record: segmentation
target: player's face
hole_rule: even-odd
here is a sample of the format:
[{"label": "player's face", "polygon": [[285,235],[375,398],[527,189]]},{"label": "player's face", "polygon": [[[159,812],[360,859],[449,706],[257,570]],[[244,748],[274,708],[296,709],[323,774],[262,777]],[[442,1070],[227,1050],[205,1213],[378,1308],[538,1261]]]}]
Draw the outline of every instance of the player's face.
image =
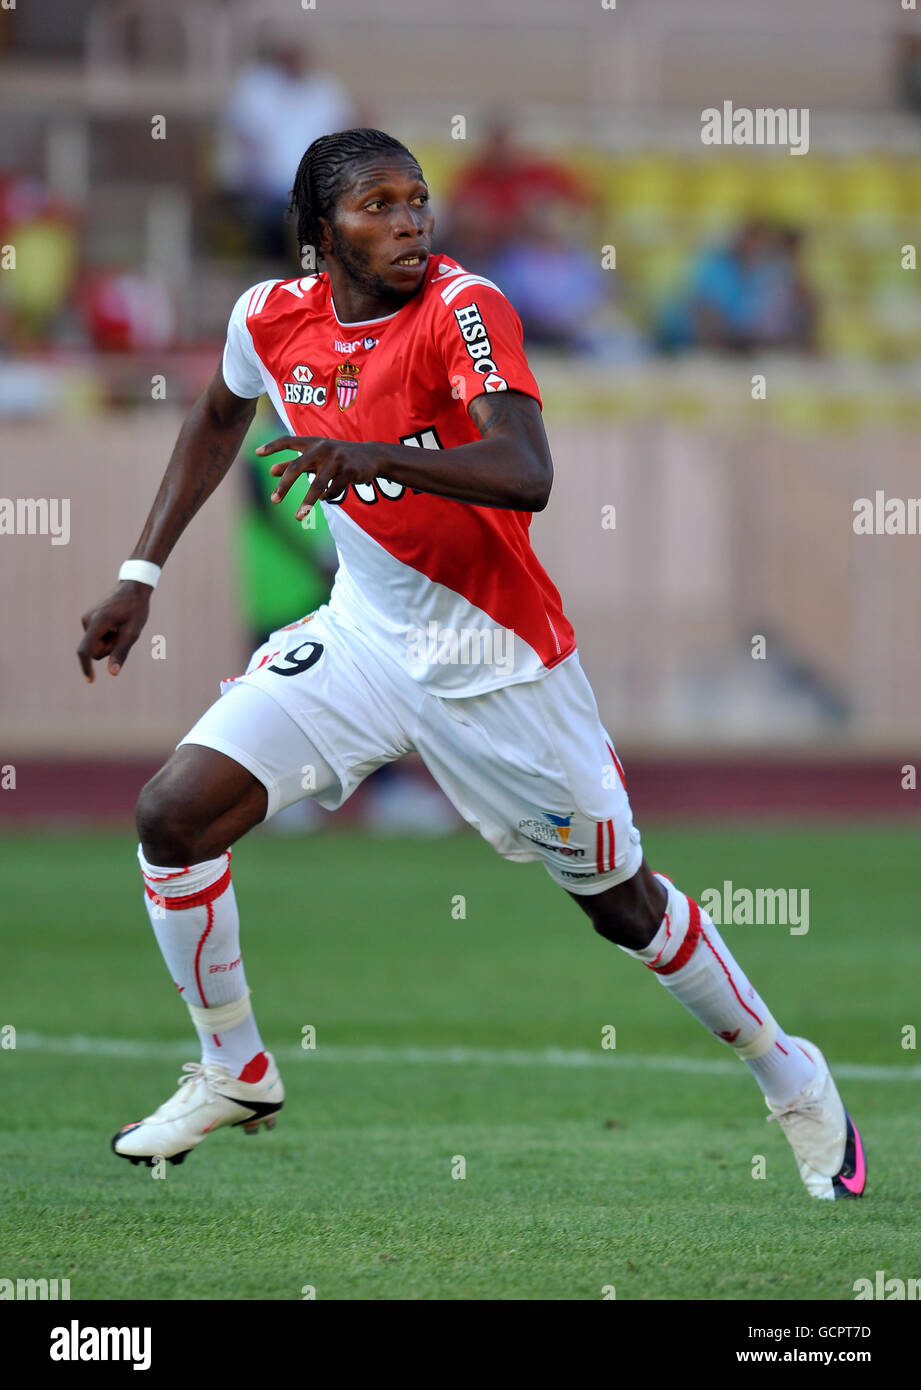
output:
[{"label": "player's face", "polygon": [[371,159],[357,167],[353,177],[338,197],[334,221],[327,223],[328,249],[357,291],[388,304],[401,304],[418,292],[424,279],[434,223],[428,189],[417,165],[412,160],[391,157]]}]

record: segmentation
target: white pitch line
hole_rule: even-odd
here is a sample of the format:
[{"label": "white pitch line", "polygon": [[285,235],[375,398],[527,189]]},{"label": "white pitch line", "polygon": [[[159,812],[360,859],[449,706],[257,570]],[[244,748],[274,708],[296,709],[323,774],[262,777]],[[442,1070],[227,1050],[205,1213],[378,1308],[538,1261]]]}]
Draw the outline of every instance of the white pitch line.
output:
[{"label": "white pitch line", "polygon": [[[371,1064],[402,1064],[577,1068],[677,1072],[701,1075],[742,1075],[739,1062],[725,1058],[703,1059],[661,1055],[635,1056],[622,1052],[552,1049],[539,1050],[325,1045],[309,1050],[291,1044],[271,1049],[277,1060]],[[85,1036],[53,1037],[31,1032],[19,1032],[16,1039],[16,1050],[69,1055],[81,1055],[126,1059],[192,1059],[196,1048],[188,1042],[105,1038]],[[921,1065],[895,1066],[835,1062],[833,1070],[836,1077],[847,1080],[886,1082],[921,1082]]]}]

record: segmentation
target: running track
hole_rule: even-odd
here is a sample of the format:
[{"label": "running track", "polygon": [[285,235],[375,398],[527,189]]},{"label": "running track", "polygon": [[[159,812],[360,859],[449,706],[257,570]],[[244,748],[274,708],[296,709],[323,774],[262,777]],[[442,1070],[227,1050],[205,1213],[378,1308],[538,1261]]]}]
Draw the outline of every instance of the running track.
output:
[{"label": "running track", "polygon": [[[847,760],[771,758],[632,758],[626,753],[627,784],[638,823],[653,817],[710,818],[811,816],[823,818],[918,818],[921,792],[901,789],[902,765],[910,763],[921,767],[921,758],[907,754],[883,758]],[[0,791],[0,823],[7,826],[54,821],[66,823],[119,821],[131,816],[138,790],[159,767],[155,761],[49,760],[15,759],[8,754],[3,761],[15,763],[16,788]],[[354,820],[361,808],[360,790],[336,817],[342,825]],[[414,764],[420,776],[428,775]]]}]

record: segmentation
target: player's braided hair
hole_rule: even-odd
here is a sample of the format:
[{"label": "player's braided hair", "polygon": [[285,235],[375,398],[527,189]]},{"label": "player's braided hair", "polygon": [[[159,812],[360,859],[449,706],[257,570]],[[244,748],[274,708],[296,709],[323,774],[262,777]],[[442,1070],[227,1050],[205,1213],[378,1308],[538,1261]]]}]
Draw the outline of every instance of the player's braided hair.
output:
[{"label": "player's braided hair", "polygon": [[299,164],[290,197],[289,214],[296,219],[298,245],[302,252],[305,246],[312,246],[318,250],[321,232],[319,222],[321,217],[331,221],[337,199],[348,182],[352,165],[379,152],[403,154],[414,160],[414,156],[400,141],[384,132],[371,128],[354,128],[317,138],[308,147]]}]

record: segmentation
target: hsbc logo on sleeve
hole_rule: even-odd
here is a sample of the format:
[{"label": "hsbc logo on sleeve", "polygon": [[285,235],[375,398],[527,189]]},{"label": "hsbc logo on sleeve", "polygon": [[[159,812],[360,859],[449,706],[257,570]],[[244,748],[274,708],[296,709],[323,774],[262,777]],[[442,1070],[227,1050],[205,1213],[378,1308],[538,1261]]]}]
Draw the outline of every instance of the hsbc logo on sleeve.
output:
[{"label": "hsbc logo on sleeve", "polygon": [[487,377],[486,389],[493,391],[507,389],[507,384],[497,371],[496,365],[492,358],[492,347],[477,304],[475,302],[460,309],[454,310],[454,316],[458,324],[468,355],[471,359],[476,372]]},{"label": "hsbc logo on sleeve", "polygon": [[291,379],[283,382],[284,404],[300,404],[321,407],[326,404],[327,388],[322,385],[312,385],[314,374],[307,364],[297,364],[291,370]]}]

